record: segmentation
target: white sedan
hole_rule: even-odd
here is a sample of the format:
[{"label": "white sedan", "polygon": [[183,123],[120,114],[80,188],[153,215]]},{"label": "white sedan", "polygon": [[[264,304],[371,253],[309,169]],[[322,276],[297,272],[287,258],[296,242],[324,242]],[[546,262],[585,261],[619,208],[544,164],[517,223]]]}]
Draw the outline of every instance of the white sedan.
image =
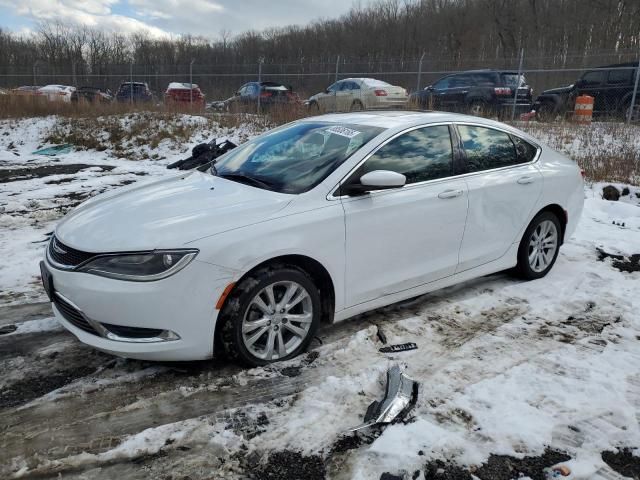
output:
[{"label": "white sedan", "polygon": [[41,264],[43,280],[57,319],[81,341],[103,351],[127,357],[155,360],[195,360],[222,354],[251,366],[292,358],[306,349],[320,324],[341,321],[365,311],[488,274],[513,268],[523,279],[538,279],[550,272],[563,241],[572,234],[583,208],[583,180],[579,166],[516,128],[485,119],[445,113],[393,112],[322,115],[297,121],[268,132],[223,155],[207,172],[194,171],[120,189],[90,199],[62,220],[56,228]]},{"label": "white sedan", "polygon": [[48,85],[43,87],[42,87],[37,90],[37,95],[45,96],[49,101],[59,101],[70,102],[72,93],[77,89],[73,86],[57,85]]},{"label": "white sedan", "polygon": [[335,82],[324,91],[310,97],[306,103],[310,110],[318,112],[355,111],[377,109],[383,109],[402,108],[406,106],[408,101],[408,93],[403,87],[395,86],[380,80],[369,78],[348,78]]}]

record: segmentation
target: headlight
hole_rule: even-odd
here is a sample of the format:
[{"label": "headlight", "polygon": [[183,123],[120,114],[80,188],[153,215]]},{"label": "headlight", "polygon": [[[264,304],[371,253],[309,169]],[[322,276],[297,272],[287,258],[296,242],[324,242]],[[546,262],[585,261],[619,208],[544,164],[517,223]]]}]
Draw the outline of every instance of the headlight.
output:
[{"label": "headlight", "polygon": [[151,252],[124,254],[111,254],[99,256],[80,267],[77,271],[93,274],[110,278],[133,281],[152,281],[165,278],[178,272],[191,262],[199,250],[189,249],[191,250],[158,250]]}]

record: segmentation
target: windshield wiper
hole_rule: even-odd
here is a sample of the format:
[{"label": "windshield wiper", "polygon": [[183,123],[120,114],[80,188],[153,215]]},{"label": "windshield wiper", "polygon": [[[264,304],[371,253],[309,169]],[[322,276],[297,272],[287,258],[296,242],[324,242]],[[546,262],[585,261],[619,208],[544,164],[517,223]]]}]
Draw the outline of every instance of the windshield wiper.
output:
[{"label": "windshield wiper", "polygon": [[274,190],[274,184],[265,180],[249,176],[245,174],[239,173],[222,173],[218,175],[219,177],[247,184],[261,188],[269,190]]}]

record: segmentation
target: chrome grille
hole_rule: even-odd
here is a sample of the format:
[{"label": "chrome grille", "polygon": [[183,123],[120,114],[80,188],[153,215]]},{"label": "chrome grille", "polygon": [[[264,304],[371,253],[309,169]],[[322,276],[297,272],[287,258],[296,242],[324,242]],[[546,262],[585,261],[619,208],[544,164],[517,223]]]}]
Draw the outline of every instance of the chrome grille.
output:
[{"label": "chrome grille", "polygon": [[82,251],[74,249],[65,245],[54,236],[53,235],[48,248],[49,258],[59,265],[70,267],[75,267],[94,257],[97,254]]}]

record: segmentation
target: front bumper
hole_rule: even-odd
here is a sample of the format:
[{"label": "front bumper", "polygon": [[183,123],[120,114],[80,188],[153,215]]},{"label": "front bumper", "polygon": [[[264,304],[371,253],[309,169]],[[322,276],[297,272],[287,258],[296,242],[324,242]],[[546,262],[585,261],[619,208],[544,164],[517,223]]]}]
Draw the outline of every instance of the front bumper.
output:
[{"label": "front bumper", "polygon": [[[214,307],[225,288],[233,279],[234,271],[196,260],[171,277],[151,282],[136,282],[117,280],[86,273],[58,270],[45,259],[45,264],[52,277],[54,302],[53,311],[59,322],[82,342],[95,348],[119,356],[144,360],[171,361],[199,360],[212,357],[215,326],[218,312]],[[141,336],[138,329],[149,329],[150,336]]]}]

